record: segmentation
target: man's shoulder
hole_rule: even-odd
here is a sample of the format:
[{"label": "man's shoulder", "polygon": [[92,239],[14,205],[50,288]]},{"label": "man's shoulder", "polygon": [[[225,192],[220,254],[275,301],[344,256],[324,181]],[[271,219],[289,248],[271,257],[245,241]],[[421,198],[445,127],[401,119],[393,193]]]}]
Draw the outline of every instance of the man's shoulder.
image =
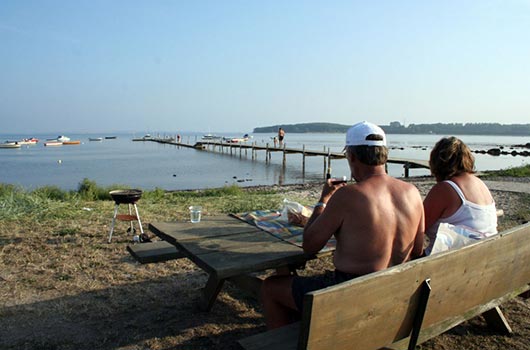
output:
[{"label": "man's shoulder", "polygon": [[413,196],[417,197],[421,199],[421,196],[419,191],[417,187],[413,184],[409,182],[394,178],[393,181],[392,179],[394,185],[392,186],[394,190],[395,193],[399,193],[405,196]]}]

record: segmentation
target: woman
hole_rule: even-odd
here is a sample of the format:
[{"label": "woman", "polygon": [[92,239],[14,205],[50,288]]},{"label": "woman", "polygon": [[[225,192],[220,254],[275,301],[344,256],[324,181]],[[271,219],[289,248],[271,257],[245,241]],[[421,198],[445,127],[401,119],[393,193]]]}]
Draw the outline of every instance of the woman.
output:
[{"label": "woman", "polygon": [[450,137],[439,140],[431,152],[429,164],[431,171],[437,182],[430,191],[424,200],[425,220],[426,233],[430,241],[425,253],[430,255],[440,223],[446,223],[471,229],[487,236],[497,234],[497,219],[495,203],[487,186],[475,175],[474,157],[468,147],[459,139],[455,137]]}]

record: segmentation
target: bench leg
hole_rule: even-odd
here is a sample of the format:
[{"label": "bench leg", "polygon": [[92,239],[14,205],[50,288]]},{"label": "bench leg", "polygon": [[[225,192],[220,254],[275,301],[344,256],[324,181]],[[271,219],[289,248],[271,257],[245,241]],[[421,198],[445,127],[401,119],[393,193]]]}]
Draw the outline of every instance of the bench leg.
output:
[{"label": "bench leg", "polygon": [[493,329],[504,334],[511,334],[512,330],[506,319],[498,306],[482,314],[488,326]]},{"label": "bench leg", "polygon": [[432,289],[430,285],[430,278],[424,280],[421,286],[418,305],[414,317],[413,321],[413,325],[409,342],[408,346],[408,350],[412,350],[416,348],[417,341],[418,341],[421,329],[424,316],[426,310],[430,295]]},{"label": "bench leg", "polygon": [[202,291],[202,295],[199,307],[204,311],[210,311],[224,283],[224,279],[218,279],[215,275],[210,275],[206,285]]}]

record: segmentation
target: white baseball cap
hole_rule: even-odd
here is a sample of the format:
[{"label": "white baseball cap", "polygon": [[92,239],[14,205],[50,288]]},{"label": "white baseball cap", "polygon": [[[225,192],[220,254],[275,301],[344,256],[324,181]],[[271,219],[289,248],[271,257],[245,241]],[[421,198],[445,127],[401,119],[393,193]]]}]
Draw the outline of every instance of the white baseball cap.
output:
[{"label": "white baseball cap", "polygon": [[346,134],[346,146],[357,146],[361,145],[372,146],[386,146],[386,136],[382,128],[372,123],[364,121],[356,124],[349,128]]}]

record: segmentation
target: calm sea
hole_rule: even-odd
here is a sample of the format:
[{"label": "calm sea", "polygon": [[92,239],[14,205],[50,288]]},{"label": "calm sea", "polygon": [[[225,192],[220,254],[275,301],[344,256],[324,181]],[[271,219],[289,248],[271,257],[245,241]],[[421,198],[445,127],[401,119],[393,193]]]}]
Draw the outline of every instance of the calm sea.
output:
[{"label": "calm sea", "polygon": [[[69,134],[70,140],[81,140],[81,145],[44,147],[43,142],[58,135],[0,135],[0,142],[34,136],[41,140],[38,144],[17,149],[0,149],[0,183],[17,184],[29,190],[49,184],[66,190],[75,189],[85,177],[103,186],[120,185],[145,189],[163,188],[167,190],[213,188],[235,183],[241,186],[302,183],[317,181],[323,178],[323,157],[307,157],[305,174],[302,170],[302,155],[288,153],[286,166],[282,167],[282,153],[273,152],[271,162],[267,164],[264,151],[257,152],[257,160],[252,160],[250,151],[240,157],[239,151],[235,155],[215,153],[151,142],[132,142],[133,138],[144,134],[112,134],[117,139],[105,139],[101,142],[89,141],[89,137],[103,137],[112,135]],[[441,135],[388,135],[391,157],[427,160],[432,147]],[[328,150],[338,152],[342,150],[344,142],[344,134],[311,133],[307,134],[287,134],[285,140],[287,147],[305,147],[309,150]],[[458,136],[474,150],[487,149],[500,146],[509,147],[516,144],[530,143],[530,137],[488,136]],[[506,155],[496,156],[475,154],[477,171],[494,170],[528,164],[528,157]],[[332,160],[331,167],[334,176],[350,175],[346,160]],[[251,141],[261,144],[272,143],[273,134],[254,134]],[[404,176],[402,165],[389,165],[389,173],[395,177]],[[202,134],[183,134],[182,141],[193,143],[201,138]],[[429,175],[428,170],[412,169],[411,176]],[[217,134],[223,136],[241,137],[239,134]],[[173,132],[159,135],[175,136]]]}]

